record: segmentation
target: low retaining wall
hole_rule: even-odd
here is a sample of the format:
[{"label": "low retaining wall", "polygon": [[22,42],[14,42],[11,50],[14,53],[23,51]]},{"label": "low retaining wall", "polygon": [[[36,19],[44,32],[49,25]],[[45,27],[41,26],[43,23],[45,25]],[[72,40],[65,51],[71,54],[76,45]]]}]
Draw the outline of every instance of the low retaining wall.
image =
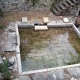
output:
[{"label": "low retaining wall", "polygon": [[20,52],[20,37],[18,27],[17,23],[16,25],[15,23],[16,31],[17,43],[16,50],[16,54],[18,65],[18,70],[20,74],[22,71],[21,59]]},{"label": "low retaining wall", "polygon": [[34,24],[30,25],[31,24],[19,24],[18,27],[21,28],[34,28]]},{"label": "low retaining wall", "polygon": [[72,27],[75,32],[78,36],[80,39],[80,32],[74,24],[73,23]]},{"label": "low retaining wall", "polygon": [[48,23],[47,26],[50,27],[71,27],[73,23]]}]

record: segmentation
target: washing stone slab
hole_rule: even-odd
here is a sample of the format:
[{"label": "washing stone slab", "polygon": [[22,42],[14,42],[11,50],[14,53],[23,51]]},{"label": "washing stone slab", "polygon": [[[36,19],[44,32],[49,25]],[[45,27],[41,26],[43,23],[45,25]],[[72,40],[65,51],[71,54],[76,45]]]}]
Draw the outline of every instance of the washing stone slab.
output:
[{"label": "washing stone slab", "polygon": [[35,26],[35,30],[48,30],[48,27],[46,26]]},{"label": "washing stone slab", "polygon": [[69,21],[69,19],[67,18],[63,18],[63,21],[66,23],[70,22]]},{"label": "washing stone slab", "polygon": [[6,52],[9,51],[16,51],[16,45],[14,44],[7,44],[5,47],[4,51]]},{"label": "washing stone slab", "polygon": [[43,21],[44,23],[48,23],[49,21],[48,17],[43,17]]},{"label": "washing stone slab", "polygon": [[27,17],[22,17],[22,21],[23,23],[27,22]]}]

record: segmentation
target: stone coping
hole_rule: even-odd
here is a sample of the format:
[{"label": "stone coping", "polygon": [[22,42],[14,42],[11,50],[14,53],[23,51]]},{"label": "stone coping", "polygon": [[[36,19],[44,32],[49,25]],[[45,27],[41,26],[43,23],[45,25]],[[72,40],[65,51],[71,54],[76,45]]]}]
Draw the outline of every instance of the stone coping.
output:
[{"label": "stone coping", "polygon": [[74,65],[63,66],[59,67],[51,68],[44,69],[36,70],[25,72],[20,73],[20,75],[25,75],[28,74],[26,75],[31,74],[44,72],[50,72],[50,71],[62,69],[67,68],[77,67],[80,66],[80,64],[72,64]]}]

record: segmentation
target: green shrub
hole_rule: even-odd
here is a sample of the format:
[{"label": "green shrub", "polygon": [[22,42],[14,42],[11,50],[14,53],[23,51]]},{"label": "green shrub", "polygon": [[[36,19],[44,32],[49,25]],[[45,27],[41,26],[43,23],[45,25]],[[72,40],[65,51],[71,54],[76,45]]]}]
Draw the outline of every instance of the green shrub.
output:
[{"label": "green shrub", "polygon": [[7,64],[8,66],[8,61],[6,60],[4,60],[2,64],[0,66],[0,72],[3,74],[4,80],[10,80],[11,74],[8,69]]}]

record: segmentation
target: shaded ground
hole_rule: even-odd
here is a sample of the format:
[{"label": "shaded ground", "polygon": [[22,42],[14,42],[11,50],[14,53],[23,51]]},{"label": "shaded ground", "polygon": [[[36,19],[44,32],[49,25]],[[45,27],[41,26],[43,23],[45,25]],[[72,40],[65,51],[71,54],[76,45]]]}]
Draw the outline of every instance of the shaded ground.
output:
[{"label": "shaded ground", "polygon": [[57,17],[56,16],[52,16],[54,15],[49,11],[42,11],[36,10],[38,11],[28,11],[14,12],[10,12],[4,13],[4,18],[3,16],[0,20],[0,25],[4,25],[7,26],[9,22],[21,21],[22,17],[28,17],[28,20],[31,20],[37,18],[38,19],[42,19],[42,17],[46,17],[46,16],[51,18],[49,19],[54,18],[56,21]]},{"label": "shaded ground", "polygon": [[47,31],[34,31],[34,29],[19,29],[20,33],[21,45],[21,49],[22,65],[23,71],[26,71],[40,69],[49,68],[61,66],[65,65],[72,64],[80,62],[79,57],[80,59],[79,54],[80,56],[80,40],[74,32],[72,28],[49,28],[49,30]]}]

